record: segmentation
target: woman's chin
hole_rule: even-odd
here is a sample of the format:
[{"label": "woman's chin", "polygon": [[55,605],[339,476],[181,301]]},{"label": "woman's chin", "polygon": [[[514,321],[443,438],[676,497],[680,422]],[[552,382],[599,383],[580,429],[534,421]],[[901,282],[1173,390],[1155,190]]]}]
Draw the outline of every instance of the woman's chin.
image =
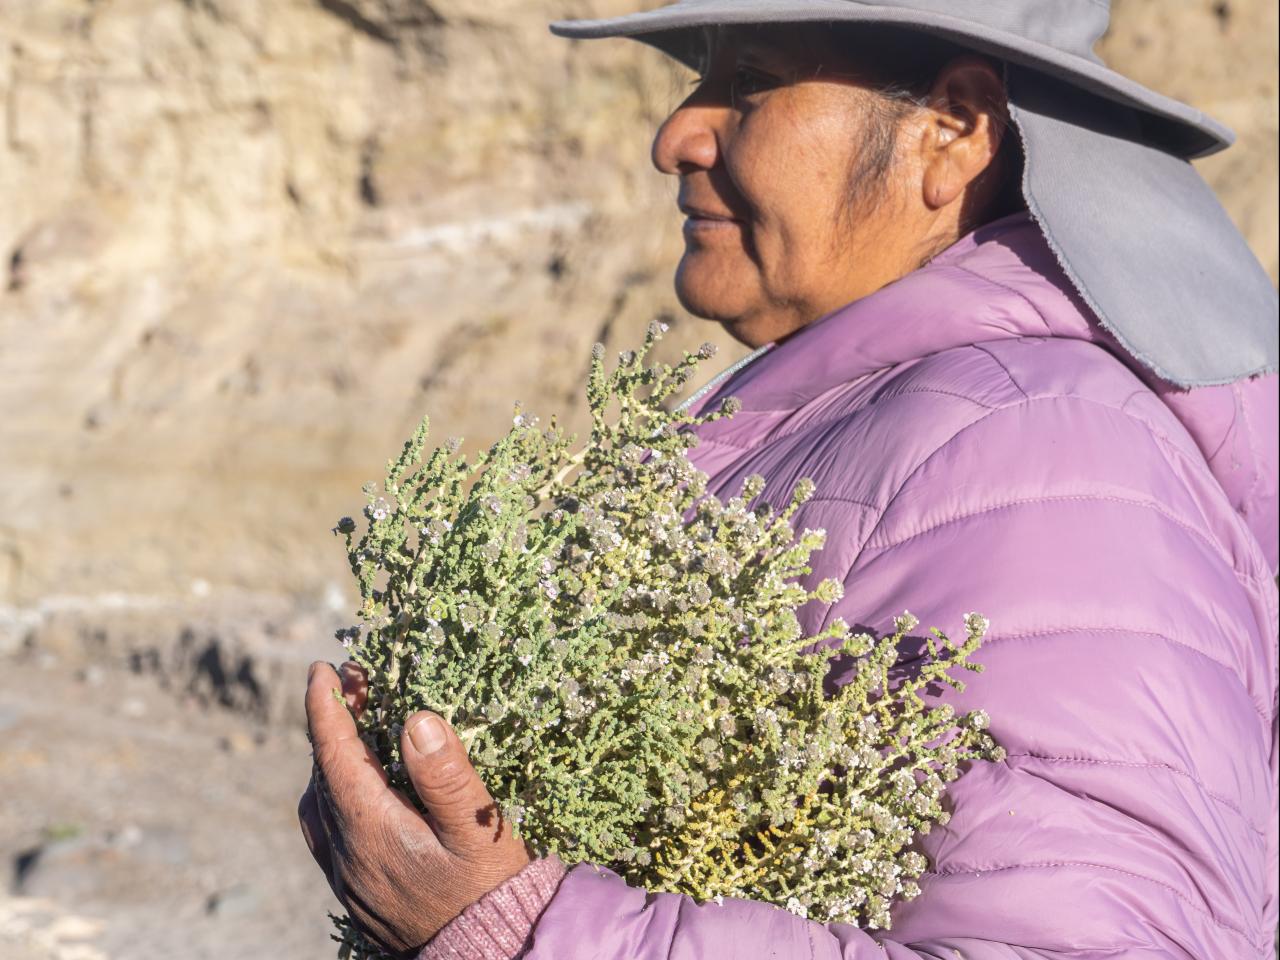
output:
[{"label": "woman's chin", "polygon": [[771,339],[763,325],[755,318],[707,308],[695,309],[686,302],[682,300],[686,310],[691,314],[702,319],[719,324],[729,336],[740,343],[753,348],[763,345]]},{"label": "woman's chin", "polygon": [[695,262],[704,258],[692,258],[686,255],[675,274],[675,292],[683,308],[695,316],[725,324],[729,324],[752,312],[752,299],[748,294],[750,287],[734,270],[716,269],[716,264]]},{"label": "woman's chin", "polygon": [[761,310],[759,302],[746,295],[746,288],[724,282],[724,276],[711,278],[714,282],[702,284],[694,282],[698,277],[686,275],[682,269],[676,276],[676,294],[683,308],[694,316],[720,324],[729,335],[742,344],[755,348],[772,340],[776,332],[767,320],[768,312]]}]

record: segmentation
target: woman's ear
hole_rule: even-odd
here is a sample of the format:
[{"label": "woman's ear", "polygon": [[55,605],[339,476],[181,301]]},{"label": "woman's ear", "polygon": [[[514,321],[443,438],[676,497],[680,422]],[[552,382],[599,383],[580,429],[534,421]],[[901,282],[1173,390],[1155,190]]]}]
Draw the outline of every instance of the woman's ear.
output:
[{"label": "woman's ear", "polygon": [[922,181],[923,199],[927,206],[935,211],[964,198],[966,189],[990,167],[996,158],[1008,122],[1007,97],[1003,81],[992,62],[977,56],[962,56],[951,61],[940,71],[928,95],[929,106],[925,113],[925,127],[921,141],[923,177]]}]

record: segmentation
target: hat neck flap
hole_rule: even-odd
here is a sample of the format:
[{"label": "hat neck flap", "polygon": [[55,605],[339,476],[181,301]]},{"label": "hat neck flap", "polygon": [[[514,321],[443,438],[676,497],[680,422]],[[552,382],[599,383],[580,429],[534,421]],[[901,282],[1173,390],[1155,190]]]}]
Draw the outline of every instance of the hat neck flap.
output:
[{"label": "hat neck flap", "polygon": [[1183,388],[1226,383],[1277,370],[1279,349],[1276,288],[1211,190],[1190,163],[1145,143],[1144,118],[1134,110],[1106,102],[1043,74],[1010,66],[1007,77],[1012,118],[1019,131],[1026,160],[1022,190],[1031,212],[1068,278],[1103,326],[1133,356],[1162,379]]}]

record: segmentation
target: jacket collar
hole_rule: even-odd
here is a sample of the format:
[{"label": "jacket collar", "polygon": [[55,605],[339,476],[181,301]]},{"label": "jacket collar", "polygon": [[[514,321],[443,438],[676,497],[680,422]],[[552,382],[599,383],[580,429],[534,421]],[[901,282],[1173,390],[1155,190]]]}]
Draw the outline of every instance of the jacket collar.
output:
[{"label": "jacket collar", "polygon": [[[743,413],[782,413],[798,409],[833,388],[890,367],[964,345],[1025,336],[1066,337],[1113,344],[1078,297],[1029,214],[1021,212],[980,227],[907,276],[816,321],[768,349],[692,407],[696,412],[711,409],[729,395],[741,400]],[[737,417],[699,429],[706,439],[731,431]]]}]

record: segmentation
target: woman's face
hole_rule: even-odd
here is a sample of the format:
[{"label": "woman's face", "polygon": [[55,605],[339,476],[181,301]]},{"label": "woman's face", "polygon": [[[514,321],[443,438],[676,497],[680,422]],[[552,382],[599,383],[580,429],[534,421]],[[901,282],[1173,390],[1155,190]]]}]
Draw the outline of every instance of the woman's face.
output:
[{"label": "woman's face", "polygon": [[922,197],[921,184],[931,157],[920,147],[928,125],[902,126],[888,175],[871,184],[855,182],[871,151],[883,148],[884,122],[871,122],[886,103],[856,79],[852,68],[815,55],[804,27],[768,31],[722,29],[709,33],[707,66],[695,89],[659,129],[653,145],[653,161],[660,171],[680,177],[678,203],[685,216],[685,250],[675,278],[680,302],[693,314],[720,322],[739,341],[754,346],[784,337],[808,323],[907,274],[931,254],[936,213]]}]

